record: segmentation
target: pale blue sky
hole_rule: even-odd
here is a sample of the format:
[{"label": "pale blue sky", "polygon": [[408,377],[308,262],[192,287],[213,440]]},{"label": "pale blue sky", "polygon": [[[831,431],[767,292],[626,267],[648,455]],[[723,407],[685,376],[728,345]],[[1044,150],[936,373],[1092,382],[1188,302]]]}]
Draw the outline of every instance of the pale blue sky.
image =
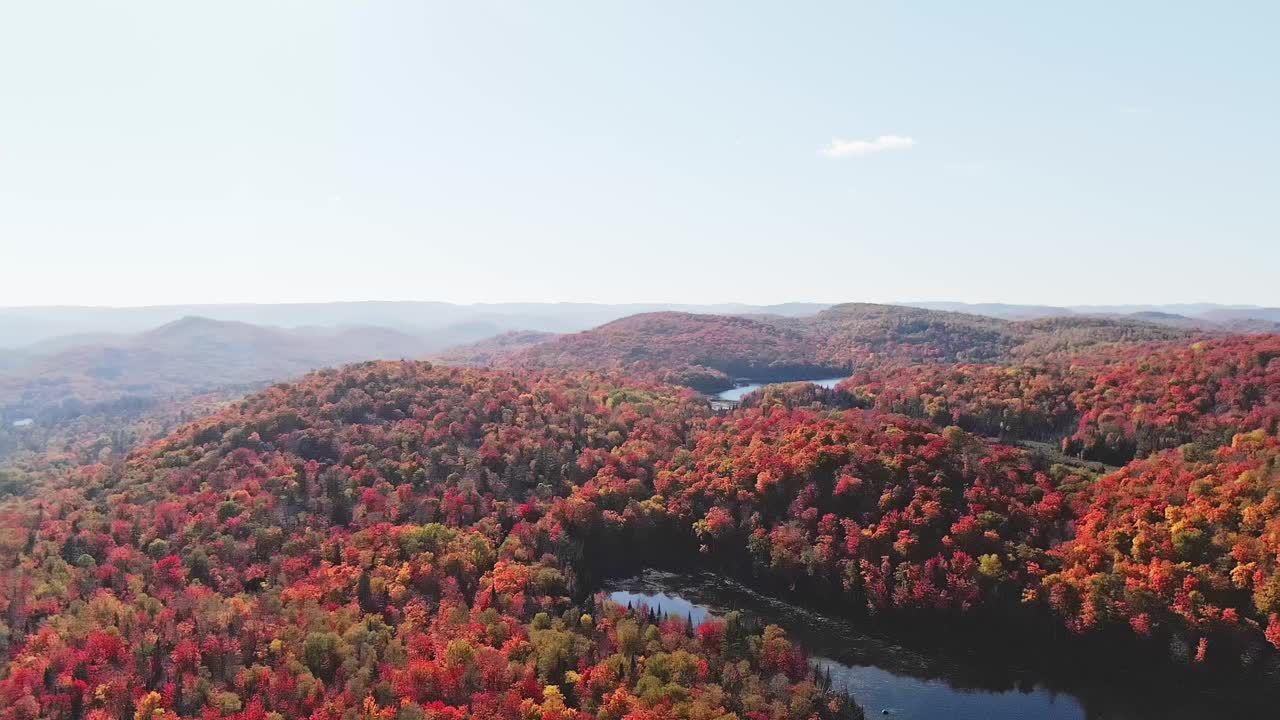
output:
[{"label": "pale blue sky", "polygon": [[127,304],[378,299],[747,302],[938,299],[1066,304],[1207,301],[1280,305],[1280,49],[1280,2],[1068,2],[362,2],[14,1],[0,4],[0,304]]}]

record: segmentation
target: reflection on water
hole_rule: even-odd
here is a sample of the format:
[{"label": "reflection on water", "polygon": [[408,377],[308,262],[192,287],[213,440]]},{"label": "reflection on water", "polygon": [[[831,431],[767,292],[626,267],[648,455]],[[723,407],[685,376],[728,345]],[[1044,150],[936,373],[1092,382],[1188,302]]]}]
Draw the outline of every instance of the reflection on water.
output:
[{"label": "reflection on water", "polygon": [[[717,398],[722,400],[739,401],[746,395],[767,385],[772,383],[752,383],[739,386],[722,392],[717,394]],[[840,382],[848,378],[846,377],[836,377],[806,381],[828,389],[833,388]]]},{"label": "reflection on water", "polygon": [[688,617],[696,624],[734,609],[744,611],[766,622],[781,625],[823,671],[830,670],[834,688],[847,690],[867,711],[868,717],[933,718],[956,720],[1018,720],[1031,718],[1053,720],[1137,720],[1266,717],[1235,712],[1203,696],[1174,693],[1172,688],[1134,687],[1121,678],[1106,687],[1079,687],[1077,681],[1048,677],[1012,662],[993,668],[990,660],[938,656],[898,645],[889,640],[866,634],[849,623],[809,611],[761,595],[731,581],[712,575],[679,575],[650,571],[638,576],[608,585],[610,599],[622,605],[646,606],[666,614]]},{"label": "reflection on water", "polygon": [[707,607],[695,604],[677,595],[669,595],[663,592],[643,593],[636,593],[624,591],[615,591],[610,594],[610,599],[620,605],[630,606],[634,608],[644,606],[663,615],[674,615],[688,618],[695,627],[700,625],[713,614]]},{"label": "reflection on water", "polygon": [[814,662],[819,668],[831,671],[832,687],[847,690],[871,715],[882,714],[907,718],[952,718],[959,720],[1012,719],[1016,718],[1081,719],[1088,717],[1079,701],[1074,697],[1055,694],[1037,685],[1021,690],[995,691],[961,690],[941,680],[922,680],[894,673],[875,666],[849,666],[827,658],[815,657]]}]

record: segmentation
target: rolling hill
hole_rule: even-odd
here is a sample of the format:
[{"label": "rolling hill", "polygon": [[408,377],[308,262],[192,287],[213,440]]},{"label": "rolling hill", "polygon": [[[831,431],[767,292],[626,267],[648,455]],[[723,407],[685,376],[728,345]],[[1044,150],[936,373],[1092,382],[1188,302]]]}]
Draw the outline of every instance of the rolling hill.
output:
[{"label": "rolling hill", "polygon": [[[1280,454],[1270,416],[1229,416],[1232,435],[1205,434],[1203,449],[1168,448],[1106,475],[1060,465],[958,428],[871,409],[773,403],[715,414],[693,392],[619,374],[445,367],[409,361],[359,363],[269,387],[115,460],[14,478],[0,472],[0,492],[14,492],[0,515],[0,601],[8,662],[0,667],[0,693],[14,718],[350,717],[524,720],[683,717],[666,711],[672,697],[689,698],[692,718],[861,720],[864,711],[830,685],[779,627],[744,622],[737,612],[706,622],[608,601],[599,579],[638,567],[707,568],[796,605],[872,621],[880,631],[968,629],[994,648],[1142,669],[1167,681],[1216,683],[1228,717],[1242,687],[1263,705],[1280,668],[1280,577],[1275,516]],[[660,314],[629,319],[568,346],[588,350],[630,335],[761,340],[782,359],[796,336],[767,322]],[[1251,376],[1270,377],[1280,352],[1237,339],[1218,347],[1187,345],[1176,358],[1168,412],[1180,415],[1184,393],[1229,358]],[[1158,368],[1146,379],[1106,372],[1089,410],[1105,411],[1116,391],[1162,385]],[[220,346],[215,328],[189,323],[160,333]],[[1242,401],[1254,404],[1253,380],[1228,372]],[[865,646],[853,646],[848,661],[871,659]]]},{"label": "rolling hill", "polygon": [[748,377],[779,380],[811,377],[840,370],[838,365],[823,362],[811,335],[788,318],[762,319],[734,316],[663,312],[631,316],[588,331],[553,339],[499,359],[502,364],[546,368],[577,369],[623,369],[707,391],[732,387],[734,377]]},{"label": "rolling hill", "polygon": [[466,305],[443,302],[365,302],[186,305],[130,307],[0,307],[0,348],[17,348],[61,336],[91,333],[136,334],[190,316],[284,328],[378,326],[439,339],[439,348],[472,342],[501,333],[525,329],[560,333],[581,331],[634,314],[661,311],[731,314],[809,315],[826,308],[827,304],[793,302],[776,305],[645,303],[623,304],[581,303],[485,303]]},{"label": "rolling hill", "polygon": [[1012,322],[979,315],[899,306],[853,303],[834,306],[807,317],[701,315],[685,313],[651,313],[632,316],[587,331],[553,338],[520,350],[479,353],[475,358],[496,365],[570,369],[620,369],[710,392],[731,387],[735,377],[760,381],[780,381],[830,376],[858,367],[964,362],[1009,362],[1024,356],[1077,351],[1112,344],[1185,339],[1194,335],[1192,331],[1128,319],[1068,316]]},{"label": "rolling hill", "polygon": [[73,415],[95,406],[193,394],[227,387],[246,387],[297,376],[313,369],[366,359],[420,357],[436,347],[430,340],[384,328],[362,327],[289,330],[196,317],[187,317],[130,337],[75,346],[24,360],[16,369],[0,374],[0,418],[30,417],[42,421]]},{"label": "rolling hill", "polygon": [[473,343],[453,347],[434,355],[434,358],[448,364],[478,366],[490,365],[511,354],[557,338],[558,334],[531,330],[529,331],[513,331],[505,333]]},{"label": "rolling hill", "polygon": [[796,322],[821,344],[824,357],[844,366],[888,360],[911,363],[992,360],[1006,357],[1018,343],[1019,335],[1009,322],[979,315],[896,306],[847,302]]}]

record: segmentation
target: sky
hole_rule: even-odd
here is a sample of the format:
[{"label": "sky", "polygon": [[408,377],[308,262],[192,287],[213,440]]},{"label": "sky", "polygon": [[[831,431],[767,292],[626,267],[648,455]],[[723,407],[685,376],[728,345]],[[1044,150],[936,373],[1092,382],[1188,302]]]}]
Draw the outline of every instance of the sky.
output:
[{"label": "sky", "polygon": [[1212,302],[1280,305],[1280,181],[1279,2],[688,2],[303,1],[42,0],[0,3],[0,305],[113,305],[350,300],[729,302],[944,300],[1060,304]]}]

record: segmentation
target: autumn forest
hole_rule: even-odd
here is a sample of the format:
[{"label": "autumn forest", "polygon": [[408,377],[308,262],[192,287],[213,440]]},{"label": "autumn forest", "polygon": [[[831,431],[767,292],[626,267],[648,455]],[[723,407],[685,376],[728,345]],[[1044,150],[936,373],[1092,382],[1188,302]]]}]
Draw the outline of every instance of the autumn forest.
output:
[{"label": "autumn forest", "polygon": [[[6,420],[0,445],[0,719],[455,720],[835,720],[881,713],[832,681],[785,628],[736,611],[700,622],[647,605],[615,603],[604,590],[606,580],[651,568],[714,573],[773,597],[915,644],[982,644],[995,654],[1118,668],[1223,696],[1280,697],[1280,332],[1133,317],[1081,316],[1014,320],[917,308],[849,303],[799,315],[644,313],[575,333],[515,332],[436,352],[398,344],[375,360],[299,373],[359,357],[358,339],[310,361],[292,340],[261,375],[225,363],[219,382],[188,382],[180,366],[151,386],[158,351],[132,346],[115,374],[85,372],[60,385],[53,370],[0,378]],[[767,385],[731,403],[712,403],[717,394],[747,380]],[[17,407],[39,422],[9,423]],[[223,348],[218,326],[199,328]],[[806,381],[840,377],[830,388]]]}]

